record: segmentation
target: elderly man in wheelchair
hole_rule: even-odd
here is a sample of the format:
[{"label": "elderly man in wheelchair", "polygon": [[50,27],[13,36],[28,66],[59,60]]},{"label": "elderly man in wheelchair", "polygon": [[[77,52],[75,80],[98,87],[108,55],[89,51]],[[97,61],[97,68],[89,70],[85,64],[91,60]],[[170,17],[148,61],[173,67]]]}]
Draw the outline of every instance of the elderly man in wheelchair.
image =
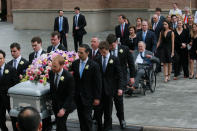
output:
[{"label": "elderly man in wheelchair", "polygon": [[146,86],[150,86],[148,87],[145,88],[149,88],[153,93],[153,91],[150,87],[151,82],[154,78],[153,79],[154,75],[155,77],[153,64],[155,63],[159,63],[159,59],[157,57],[153,56],[153,53],[145,49],[146,48],[146,44],[142,41],[141,40],[138,44],[138,50],[136,50],[133,52],[133,56],[135,63],[136,68],[135,83],[133,85],[129,86],[128,87],[127,91],[125,93],[129,95],[132,95],[135,90],[139,88],[140,82],[146,80]]}]

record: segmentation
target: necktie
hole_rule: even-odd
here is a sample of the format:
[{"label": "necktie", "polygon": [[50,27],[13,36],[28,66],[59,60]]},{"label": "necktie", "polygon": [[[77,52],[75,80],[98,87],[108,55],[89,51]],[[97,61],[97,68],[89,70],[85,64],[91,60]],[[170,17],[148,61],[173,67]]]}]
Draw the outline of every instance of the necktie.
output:
[{"label": "necktie", "polygon": [[13,61],[13,66],[16,70],[17,68],[17,60],[15,58]]},{"label": "necktie", "polygon": [[59,76],[57,72],[54,84],[57,89],[58,87],[58,78]]},{"label": "necktie", "polygon": [[95,56],[95,49],[93,52],[92,58],[96,57]]},{"label": "necktie", "polygon": [[153,30],[157,29],[156,28],[156,23],[154,23]]},{"label": "necktie", "polygon": [[52,51],[55,51],[55,46],[52,46]]},{"label": "necktie", "polygon": [[60,17],[59,26],[59,32],[63,31],[62,30],[62,17]]},{"label": "necktie", "polygon": [[143,60],[144,58],[142,54],[142,52],[140,52],[140,55]]},{"label": "necktie", "polygon": [[85,62],[81,62],[80,71],[80,79],[82,76],[85,65]]},{"label": "necktie", "polygon": [[2,76],[2,71],[1,73],[2,68],[0,68],[0,79]]},{"label": "necktie", "polygon": [[112,50],[112,55],[115,56],[116,56],[116,49]]},{"label": "necktie", "polygon": [[107,71],[106,70],[106,59],[107,61],[106,57],[103,57],[104,61],[103,59],[103,65],[102,63],[103,67],[103,72]]},{"label": "necktie", "polygon": [[35,52],[34,59],[37,58],[38,52]]},{"label": "necktie", "polygon": [[143,32],[143,36],[142,37],[144,38],[142,38],[145,43],[146,32]]},{"label": "necktie", "polygon": [[75,22],[76,28],[78,26],[78,22],[77,15],[75,17]]},{"label": "necktie", "polygon": [[121,26],[121,34],[123,37],[124,34],[123,23]]}]

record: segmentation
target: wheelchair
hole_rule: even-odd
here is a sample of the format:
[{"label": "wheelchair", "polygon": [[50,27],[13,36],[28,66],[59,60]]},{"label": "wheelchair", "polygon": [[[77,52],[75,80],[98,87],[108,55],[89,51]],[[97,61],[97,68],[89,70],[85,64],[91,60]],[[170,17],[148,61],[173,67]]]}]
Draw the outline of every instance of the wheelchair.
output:
[{"label": "wheelchair", "polygon": [[153,64],[149,65],[151,64],[138,64],[137,67],[138,71],[139,69],[143,69],[145,72],[143,77],[142,75],[142,77],[139,81],[138,89],[140,94],[146,95],[146,91],[148,90],[152,93],[156,92],[155,91],[156,85],[156,75],[155,68],[156,70],[156,65],[154,62]]}]

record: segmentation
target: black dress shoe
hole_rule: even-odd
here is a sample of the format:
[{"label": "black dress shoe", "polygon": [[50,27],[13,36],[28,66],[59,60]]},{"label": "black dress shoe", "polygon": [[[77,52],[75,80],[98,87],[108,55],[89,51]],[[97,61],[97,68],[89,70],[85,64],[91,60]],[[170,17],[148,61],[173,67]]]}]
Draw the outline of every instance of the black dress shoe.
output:
[{"label": "black dress shoe", "polygon": [[120,125],[121,129],[125,129],[126,128],[126,124],[125,120],[121,120],[120,123]]},{"label": "black dress shoe", "polygon": [[126,92],[125,90],[125,94],[126,94],[130,96],[133,94],[133,90],[129,88]]}]

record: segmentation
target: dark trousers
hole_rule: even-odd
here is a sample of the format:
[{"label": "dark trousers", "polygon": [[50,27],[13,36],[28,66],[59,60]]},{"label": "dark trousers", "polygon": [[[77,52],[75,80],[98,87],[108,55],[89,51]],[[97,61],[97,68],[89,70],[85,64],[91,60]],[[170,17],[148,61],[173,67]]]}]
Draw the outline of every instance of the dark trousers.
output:
[{"label": "dark trousers", "polygon": [[115,94],[114,97],[113,101],[114,99],[114,103],[117,113],[116,114],[119,120],[120,121],[124,120],[124,109],[123,98],[123,94],[122,96],[118,96],[116,92]]},{"label": "dark trousers", "polygon": [[[111,129],[112,129],[112,109],[113,103],[112,98],[113,98],[112,96],[108,96],[103,94],[102,97],[100,105],[95,109],[95,118],[97,122],[98,126],[98,127],[97,131],[107,131]],[[104,113],[104,127],[102,124],[102,117]]]},{"label": "dark trousers", "polygon": [[82,36],[76,35],[74,35],[74,46],[76,53],[78,50],[78,45],[81,45],[83,41],[83,34]]},{"label": "dark trousers", "polygon": [[92,123],[93,125],[92,118],[92,104],[88,105],[86,105],[82,102],[80,97],[76,99],[77,111],[80,124],[80,127],[81,131],[92,131]]},{"label": "dark trousers", "polygon": [[64,116],[62,117],[58,117],[56,112],[56,115],[55,113],[56,123],[56,131],[68,131],[67,128],[66,124],[69,113],[66,112]]},{"label": "dark trousers", "polygon": [[135,82],[133,86],[137,88],[138,88],[139,82],[144,75],[145,74],[145,70],[142,68],[141,68],[137,70],[135,78]]},{"label": "dark trousers", "polygon": [[174,76],[176,77],[180,74],[181,66],[183,69],[184,75],[185,77],[189,77],[188,61],[188,53],[187,49],[183,49],[177,52],[177,54],[176,59],[175,57],[174,68],[175,73]]},{"label": "dark trousers", "polygon": [[0,121],[0,129],[3,131],[8,131],[8,129],[6,125],[6,109],[9,113],[10,111],[10,103],[9,96],[8,96],[5,94],[0,94],[0,118],[1,116]]},{"label": "dark trousers", "polygon": [[60,43],[64,45],[64,46],[67,51],[67,41],[66,34],[62,32],[60,32],[60,34],[61,38]]}]

